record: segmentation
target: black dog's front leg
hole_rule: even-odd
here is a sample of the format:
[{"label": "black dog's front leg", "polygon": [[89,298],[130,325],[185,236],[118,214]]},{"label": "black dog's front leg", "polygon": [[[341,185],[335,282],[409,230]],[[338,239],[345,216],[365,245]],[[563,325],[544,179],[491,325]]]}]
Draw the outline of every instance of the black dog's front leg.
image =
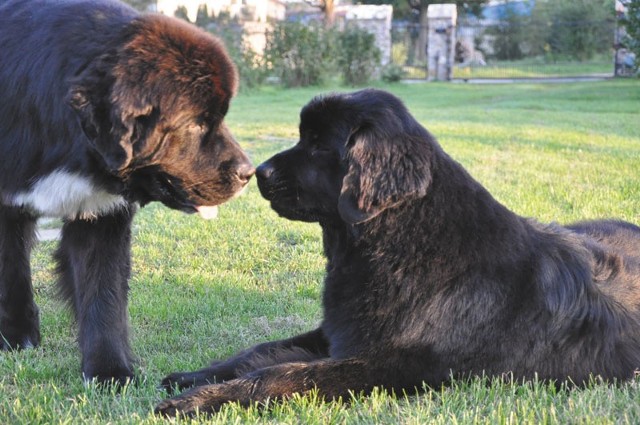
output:
[{"label": "black dog's front leg", "polygon": [[201,386],[233,379],[252,371],[258,369],[277,364],[296,361],[302,361],[307,362],[328,357],[329,344],[320,328],[288,339],[263,343],[243,351],[227,360],[214,362],[210,366],[194,372],[174,373],[169,375],[163,379],[161,384],[170,394],[176,386],[180,391],[193,386]]},{"label": "black dog's front leg", "polygon": [[377,385],[393,388],[393,379],[391,371],[374,368],[364,360],[358,359],[334,360],[327,359],[306,363],[287,363],[258,370],[239,378],[219,384],[196,387],[174,398],[163,401],[156,407],[155,412],[167,416],[174,416],[178,414],[192,415],[199,411],[205,413],[217,412],[226,403],[235,401],[246,407],[253,402],[262,403],[268,400],[283,400],[295,393],[304,394],[316,388],[318,395],[328,401],[341,397],[345,400],[350,397],[350,392],[358,393],[368,393]]},{"label": "black dog's front leg", "polygon": [[35,218],[15,208],[0,206],[0,350],[35,347],[40,343],[39,320],[38,309],[33,299],[30,265],[30,253],[35,237]]},{"label": "black dog's front leg", "polygon": [[89,380],[95,378],[100,382],[108,382],[123,383],[133,377],[132,360],[128,338],[128,321],[127,306],[128,280],[130,276],[130,255],[131,223],[135,212],[132,206],[94,219],[69,221],[64,224],[60,246],[55,256],[58,262],[59,284],[61,292],[73,307],[79,330],[78,338],[82,357],[82,371],[85,379]]}]

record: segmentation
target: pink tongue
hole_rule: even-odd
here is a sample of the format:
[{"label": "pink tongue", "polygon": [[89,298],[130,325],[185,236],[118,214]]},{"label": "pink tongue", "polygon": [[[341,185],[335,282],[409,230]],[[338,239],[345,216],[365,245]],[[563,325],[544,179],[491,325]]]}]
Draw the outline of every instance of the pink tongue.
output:
[{"label": "pink tongue", "polygon": [[201,218],[208,220],[216,218],[218,213],[218,207],[216,206],[198,206],[196,208]]}]

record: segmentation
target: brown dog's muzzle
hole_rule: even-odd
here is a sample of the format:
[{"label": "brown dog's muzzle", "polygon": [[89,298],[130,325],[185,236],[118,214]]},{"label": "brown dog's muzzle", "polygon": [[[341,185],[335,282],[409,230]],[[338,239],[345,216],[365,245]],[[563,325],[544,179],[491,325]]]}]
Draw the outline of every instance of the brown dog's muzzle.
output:
[{"label": "brown dog's muzzle", "polygon": [[250,179],[256,172],[256,170],[248,159],[242,162],[237,166],[236,171],[236,175],[240,182],[244,185],[248,184]]}]

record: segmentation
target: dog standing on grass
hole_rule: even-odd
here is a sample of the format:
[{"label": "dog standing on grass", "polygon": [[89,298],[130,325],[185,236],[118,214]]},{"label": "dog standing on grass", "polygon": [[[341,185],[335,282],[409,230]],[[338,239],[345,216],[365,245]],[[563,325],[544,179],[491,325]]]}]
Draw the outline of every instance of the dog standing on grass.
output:
[{"label": "dog standing on grass", "polygon": [[161,403],[156,410],[163,414],[213,412],[228,402],[262,402],[316,389],[326,399],[349,396],[349,392],[369,392],[376,386],[409,394],[425,384],[436,388],[453,377],[512,374],[516,379],[538,378],[583,384],[593,375],[609,380],[629,380],[640,363],[640,227],[621,221],[591,221],[566,226],[546,225],[516,215],[498,202],[438,145],[434,137],[415,121],[398,98],[379,90],[365,90],[349,94],[328,95],[314,99],[301,111],[300,140],[294,147],[276,155],[257,168],[259,191],[282,218],[320,223],[327,262],[323,300],[324,317],[319,329],[289,339],[261,344],[197,372],[171,374],[162,381],[166,389],[196,387]]},{"label": "dog standing on grass", "polygon": [[73,310],[78,326],[78,340],[82,357],[82,374],[89,381],[124,383],[133,377],[133,356],[129,347],[127,306],[130,269],[131,224],[137,207],[156,200],[176,210],[212,217],[218,205],[236,196],[248,182],[255,170],[223,122],[237,85],[237,72],[220,40],[180,20],[155,14],[141,14],[120,2],[108,0],[1,0],[0,5],[0,351],[33,347],[40,344],[39,312],[34,300],[29,265],[38,216],[60,217],[65,221],[56,257],[60,291]]}]

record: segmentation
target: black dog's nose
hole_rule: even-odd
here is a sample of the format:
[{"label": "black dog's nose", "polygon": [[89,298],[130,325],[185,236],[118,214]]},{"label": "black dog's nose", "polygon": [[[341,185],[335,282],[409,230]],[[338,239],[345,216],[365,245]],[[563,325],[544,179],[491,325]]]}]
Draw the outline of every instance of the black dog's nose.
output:
[{"label": "black dog's nose", "polygon": [[256,170],[256,178],[265,180],[267,179],[272,175],[274,171],[274,167],[268,162],[265,162],[258,166]]}]

